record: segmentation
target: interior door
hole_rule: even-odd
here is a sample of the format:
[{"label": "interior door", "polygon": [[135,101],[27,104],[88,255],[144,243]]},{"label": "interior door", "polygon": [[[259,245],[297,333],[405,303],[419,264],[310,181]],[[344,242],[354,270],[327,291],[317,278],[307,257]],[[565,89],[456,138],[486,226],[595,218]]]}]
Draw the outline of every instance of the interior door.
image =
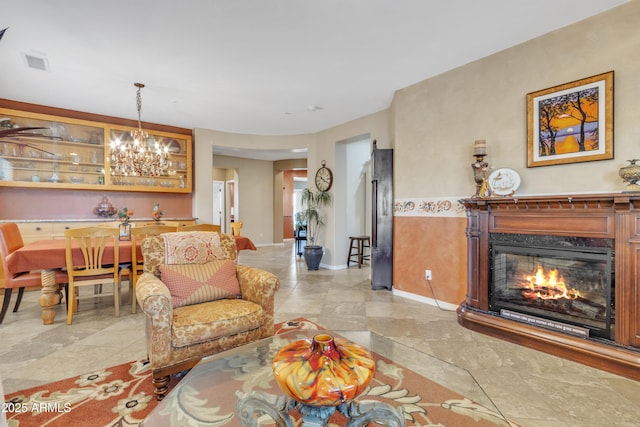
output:
[{"label": "interior door", "polygon": [[224,221],[224,181],[213,181],[213,216],[212,223],[216,225],[223,225]]}]

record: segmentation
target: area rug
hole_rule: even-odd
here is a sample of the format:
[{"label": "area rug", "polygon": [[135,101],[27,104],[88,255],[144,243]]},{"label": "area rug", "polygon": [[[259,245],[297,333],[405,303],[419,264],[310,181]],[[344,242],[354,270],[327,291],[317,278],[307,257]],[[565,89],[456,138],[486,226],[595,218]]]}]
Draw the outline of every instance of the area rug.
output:
[{"label": "area rug", "polygon": [[[9,427],[55,427],[138,426],[158,403],[154,396],[150,368],[146,360],[132,362],[39,386],[11,393],[6,395],[3,409],[6,414]],[[301,318],[275,325],[276,334],[295,329],[319,329],[318,325]],[[171,388],[180,381],[181,376],[172,376]]]},{"label": "area rug", "polygon": [[[5,409],[9,427],[60,427],[110,426],[114,427],[139,426],[145,418],[158,404],[154,397],[150,370],[147,361],[136,361],[71,378],[5,395]],[[360,398],[363,402],[372,400],[385,402],[402,409],[407,426],[471,426],[478,427],[508,425],[494,412],[477,404],[454,392],[378,355],[373,353],[376,364],[376,373],[368,389]],[[178,421],[176,425],[239,426],[238,419],[233,416],[234,398],[229,396],[214,403],[217,414],[230,413],[229,417],[215,416],[216,420],[205,420],[212,409],[207,401],[198,402],[202,407],[204,418],[201,423]],[[259,382],[264,385],[260,391],[280,393],[271,377],[270,367],[266,365],[263,378],[244,378],[236,376],[237,367],[229,366],[230,381],[238,381],[238,390],[243,389],[243,381]],[[305,319],[296,319],[276,325],[276,335],[295,329],[323,329],[316,324]],[[337,412],[330,420],[330,427],[344,426],[347,420]],[[180,407],[169,409],[167,420],[183,417]],[[179,381],[180,377],[172,380],[170,387],[174,387]],[[298,417],[295,421],[295,427],[300,426],[301,421]]]}]

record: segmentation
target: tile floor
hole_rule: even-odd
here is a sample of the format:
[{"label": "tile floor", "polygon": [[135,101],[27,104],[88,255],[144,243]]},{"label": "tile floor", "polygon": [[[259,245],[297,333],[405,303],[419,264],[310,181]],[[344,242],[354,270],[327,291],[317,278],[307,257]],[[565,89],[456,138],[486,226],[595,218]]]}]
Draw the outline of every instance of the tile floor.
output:
[{"label": "tile floor", "polygon": [[[307,271],[303,261],[295,256],[291,241],[282,246],[263,247],[255,251],[243,251],[240,255],[240,263],[266,269],[278,275],[282,283],[276,298],[276,322],[304,316],[334,331],[355,331],[370,330],[469,371],[506,417],[524,427],[559,427],[640,426],[640,383],[611,374],[470,331],[458,325],[454,312],[395,296],[389,291],[370,291],[368,267],[358,269]],[[42,326],[38,301],[39,292],[27,292],[18,313],[9,313],[0,327],[0,373],[6,393],[145,357],[144,328],[144,314],[130,314],[130,306],[124,304],[120,318],[114,318],[111,298],[106,297],[92,308],[80,310],[71,326],[65,325],[64,304],[58,307],[55,325]]]}]

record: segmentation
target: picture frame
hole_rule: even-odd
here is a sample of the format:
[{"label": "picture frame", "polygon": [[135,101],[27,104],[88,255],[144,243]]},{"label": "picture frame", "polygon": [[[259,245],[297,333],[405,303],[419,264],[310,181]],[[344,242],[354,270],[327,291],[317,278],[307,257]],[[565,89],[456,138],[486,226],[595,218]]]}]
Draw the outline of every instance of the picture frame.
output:
[{"label": "picture frame", "polygon": [[527,94],[528,167],[534,167],[614,159],[613,129],[613,89],[614,71],[604,73]]}]

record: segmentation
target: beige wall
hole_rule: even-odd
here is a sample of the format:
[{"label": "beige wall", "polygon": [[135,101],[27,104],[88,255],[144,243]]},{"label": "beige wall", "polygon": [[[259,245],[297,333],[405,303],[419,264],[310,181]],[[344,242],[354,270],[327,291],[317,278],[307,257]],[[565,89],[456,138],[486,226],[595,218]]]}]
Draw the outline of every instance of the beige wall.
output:
[{"label": "beige wall", "polygon": [[[379,148],[392,148],[393,144],[392,137],[390,130],[389,112],[385,110],[346,123],[341,125],[318,133],[316,144],[309,151],[308,161],[309,175],[315,175],[315,171],[320,167],[323,159],[327,161],[327,166],[333,170],[334,178],[334,186],[332,190],[334,197],[332,206],[327,209],[327,219],[326,224],[321,230],[319,238],[325,248],[325,254],[321,263],[321,267],[328,268],[341,268],[346,266],[346,257],[349,242],[346,233],[346,224],[341,220],[336,221],[336,212],[343,212],[346,208],[346,202],[339,190],[344,188],[347,173],[344,159],[336,159],[336,144],[367,134],[372,141],[377,140]],[[315,185],[311,181],[308,185]]]},{"label": "beige wall", "polygon": [[[399,174],[395,183],[396,197],[422,196],[427,188],[429,196],[457,196],[473,194],[473,181],[471,171],[473,140],[487,139],[488,160],[494,167],[509,167],[518,171],[523,179],[519,194],[620,191],[623,187],[618,171],[625,161],[640,156],[640,126],[638,100],[640,93],[640,30],[640,2],[635,1],[581,23],[565,28],[398,91],[395,98],[396,164],[403,170],[411,170],[411,174]],[[533,168],[527,168],[526,94],[539,90],[605,72],[615,70],[614,106],[615,144],[615,160]]]},{"label": "beige wall", "polygon": [[[336,169],[335,144],[365,134],[378,141],[379,147],[384,148],[391,146],[389,115],[387,111],[382,111],[315,134],[276,136],[268,136],[237,134],[201,129],[194,129],[195,145],[195,175],[196,191],[194,195],[194,215],[202,221],[206,218],[212,218],[212,167],[222,167],[237,168],[243,159],[227,157],[236,160],[221,162],[222,156],[213,156],[213,146],[258,149],[279,149],[304,148],[308,150],[306,163],[310,173],[315,174],[323,158],[334,172],[334,180],[338,186],[344,179],[345,171]],[[266,173],[267,168],[253,168],[248,162],[243,169],[248,176],[242,171],[238,172],[241,188],[240,195],[242,207],[251,202],[254,210],[248,214],[244,207],[241,216],[250,215],[244,222],[243,233],[251,237],[257,245],[261,245],[282,243],[281,207],[276,208],[279,199],[273,189],[282,187],[281,164],[273,165],[274,162],[265,162],[274,166]],[[334,203],[326,212],[327,224],[321,237],[326,252],[321,265],[326,268],[339,268],[340,264],[345,264],[344,256],[347,250],[347,239],[339,233],[340,225],[336,226],[334,219],[336,211],[343,209],[344,202],[336,199]],[[250,197],[245,201],[244,190],[247,186],[247,180],[253,188],[263,188],[268,181],[271,188],[268,216],[271,221],[266,229],[266,218],[261,214],[268,209],[266,204],[255,204],[256,198]],[[253,221],[254,216],[261,216],[253,231],[246,224]],[[280,217],[274,223],[274,216],[279,213]],[[300,163],[291,163],[297,167]]]},{"label": "beige wall", "polygon": [[[395,199],[407,210],[396,213],[396,228],[406,236],[409,230],[418,230],[411,244],[395,239],[395,289],[430,298],[434,298],[424,279],[424,269],[432,269],[435,297],[457,305],[466,286],[466,242],[459,223],[464,213],[456,209],[455,200],[475,193],[471,167],[474,139],[487,139],[488,162],[495,167],[509,167],[518,171],[523,180],[517,194],[547,194],[621,191],[624,187],[617,171],[630,159],[640,156],[640,126],[638,100],[640,93],[640,30],[640,1],[634,1],[618,8],[577,24],[562,29],[398,91],[393,102],[393,120],[395,132]],[[614,70],[614,123],[615,159],[611,160],[532,168],[527,168],[526,94],[601,73]],[[451,209],[442,211],[432,207],[452,203]]]},{"label": "beige wall", "polygon": [[[333,169],[335,182],[340,185],[343,172],[336,158],[336,143],[361,135],[376,139],[380,148],[394,148],[394,197],[396,203],[394,261],[394,289],[417,297],[434,298],[453,304],[459,303],[466,290],[466,246],[464,213],[455,202],[474,193],[474,185],[471,169],[474,139],[487,139],[488,160],[493,167],[511,167],[520,173],[523,182],[517,194],[541,194],[620,191],[624,188],[617,171],[630,159],[640,157],[640,121],[636,104],[640,94],[640,31],[636,30],[640,19],[640,1],[633,1],[616,9],[397,91],[389,109],[314,134],[282,137],[228,134],[196,129],[197,147],[206,154],[213,144],[251,148],[279,148],[307,144],[309,174],[314,173],[324,158]],[[605,72],[615,70],[614,98],[615,159],[611,160],[534,168],[527,168],[526,94],[531,92]],[[343,208],[338,198],[330,209],[323,239],[325,248],[324,267],[339,268],[346,252],[346,243],[335,214]],[[433,270],[432,291],[423,277],[426,268]],[[211,162],[211,157],[200,159],[196,151],[196,162]],[[198,171],[196,184],[201,185]]]},{"label": "beige wall", "polygon": [[[195,186],[193,210],[196,217],[205,222],[213,218],[212,205],[213,174],[212,168],[236,169],[238,175],[240,212],[238,220],[243,222],[243,234],[250,236],[256,245],[267,245],[282,243],[282,208],[275,209],[274,198],[276,194],[273,189],[282,187],[281,178],[274,173],[274,162],[259,161],[226,156],[213,156],[213,146],[228,147],[236,149],[286,149],[307,148],[315,143],[315,135],[265,136],[229,133],[205,129],[194,129],[194,162]],[[274,221],[274,216],[279,212],[279,227]],[[300,165],[292,161],[292,165]]]},{"label": "beige wall", "polygon": [[237,173],[238,199],[236,203],[235,221],[243,222],[243,234],[250,237],[257,244],[271,244],[274,240],[273,232],[274,214],[273,196],[274,192],[273,162],[223,156],[213,156],[213,170],[220,168],[230,170],[235,169]]}]

